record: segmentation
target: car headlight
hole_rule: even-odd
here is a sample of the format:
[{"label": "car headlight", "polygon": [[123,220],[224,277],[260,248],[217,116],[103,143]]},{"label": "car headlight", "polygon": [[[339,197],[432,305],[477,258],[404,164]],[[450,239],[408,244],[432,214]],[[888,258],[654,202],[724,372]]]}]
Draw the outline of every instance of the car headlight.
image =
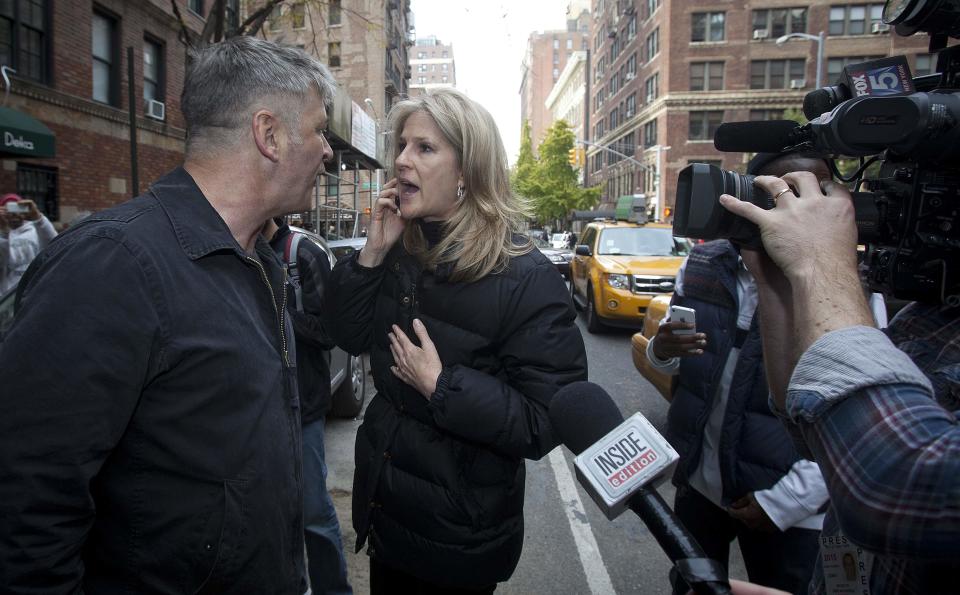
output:
[{"label": "car headlight", "polygon": [[607,282],[611,287],[624,290],[629,289],[629,279],[627,275],[623,274],[607,274]]}]

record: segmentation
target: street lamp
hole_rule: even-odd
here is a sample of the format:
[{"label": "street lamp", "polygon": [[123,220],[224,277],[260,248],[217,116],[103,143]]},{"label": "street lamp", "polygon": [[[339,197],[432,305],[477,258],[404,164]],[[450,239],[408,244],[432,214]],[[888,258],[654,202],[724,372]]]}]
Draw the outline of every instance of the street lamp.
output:
[{"label": "street lamp", "polygon": [[822,30],[818,35],[814,35],[805,33],[792,33],[781,36],[775,42],[779,46],[792,39],[802,39],[817,42],[816,87],[818,88],[822,86],[823,65],[824,51],[825,34]]}]

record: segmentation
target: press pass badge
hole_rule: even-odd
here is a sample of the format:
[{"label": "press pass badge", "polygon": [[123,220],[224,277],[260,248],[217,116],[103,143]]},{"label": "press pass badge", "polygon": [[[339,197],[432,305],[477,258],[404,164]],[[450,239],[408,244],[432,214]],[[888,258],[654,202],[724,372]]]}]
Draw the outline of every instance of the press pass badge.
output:
[{"label": "press pass badge", "polygon": [[588,491],[597,505],[611,521],[627,509],[629,498],[640,488],[651,488],[663,481],[676,464],[679,455],[642,414],[636,413],[583,452],[574,459],[576,474],[581,484],[590,487]]},{"label": "press pass badge", "polygon": [[825,594],[830,595],[870,595],[869,585],[870,571],[873,556],[849,540],[842,534],[828,536],[820,535],[821,548],[820,552],[825,585]]}]

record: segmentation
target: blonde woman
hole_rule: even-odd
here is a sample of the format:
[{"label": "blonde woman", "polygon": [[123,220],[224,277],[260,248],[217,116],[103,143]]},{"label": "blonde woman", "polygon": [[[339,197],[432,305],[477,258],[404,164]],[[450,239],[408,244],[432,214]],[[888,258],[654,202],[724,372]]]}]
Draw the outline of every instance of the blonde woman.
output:
[{"label": "blonde woman", "polygon": [[333,270],[326,311],[336,342],[354,354],[369,350],[377,393],[357,434],[353,510],[358,549],[369,542],[372,593],[489,593],[515,569],[523,542],[524,458],[539,459],[558,444],[547,417],[550,400],[561,386],[587,377],[584,347],[561,275],[517,230],[524,209],[509,187],[506,155],[495,123],[487,111],[458,91],[442,90],[396,104],[390,114],[394,178],[387,183],[374,206],[365,247]]}]

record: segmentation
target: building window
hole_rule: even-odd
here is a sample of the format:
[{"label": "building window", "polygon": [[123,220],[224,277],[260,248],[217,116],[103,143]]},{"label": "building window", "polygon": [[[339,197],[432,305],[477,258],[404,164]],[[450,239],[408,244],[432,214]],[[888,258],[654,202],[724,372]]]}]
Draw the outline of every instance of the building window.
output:
[{"label": "building window", "polygon": [[559,64],[560,60],[558,51],[554,51],[553,54],[553,64]]},{"label": "building window", "polygon": [[203,0],[188,0],[187,5],[190,10],[198,15],[203,16],[204,12],[204,4]]},{"label": "building window", "polygon": [[724,81],[724,62],[695,62],[690,64],[690,91],[705,91],[722,90]]},{"label": "building window", "polygon": [[224,4],[224,10],[225,26],[228,31],[235,31],[239,26],[239,0],[226,0]]},{"label": "building window", "polygon": [[425,64],[421,64],[417,66],[418,72],[426,72],[427,70],[427,65]]},{"label": "building window", "polygon": [[554,68],[552,71],[552,75],[554,83],[558,78],[559,74],[559,70],[558,68]]},{"label": "building window", "polygon": [[767,36],[775,39],[789,33],[806,33],[807,13],[807,8],[779,8],[775,9],[754,10],[752,15],[753,21],[753,30],[767,30]]},{"label": "building window", "polygon": [[341,67],[341,42],[330,42],[328,45],[328,65],[331,67]]},{"label": "building window", "polygon": [[691,14],[691,42],[717,42],[725,40],[725,12],[704,12]]},{"label": "building window", "polygon": [[659,7],[661,3],[661,0],[646,0],[645,5],[646,10],[645,15],[645,19],[653,15]]},{"label": "building window", "polygon": [[646,61],[649,62],[659,51],[659,28],[657,28],[647,36],[645,45],[646,53]]},{"label": "building window", "polygon": [[635,51],[626,62],[626,71],[628,76],[632,79],[636,75],[637,71],[637,55]]},{"label": "building window", "polygon": [[48,59],[47,42],[47,0],[22,0],[18,2],[8,1],[0,1],[0,63],[16,69],[18,76],[41,82],[47,82]]},{"label": "building window", "polygon": [[417,59],[425,59],[426,57],[426,53],[422,51],[417,53]]},{"label": "building window", "polygon": [[783,119],[784,114],[784,110],[780,109],[754,109],[750,110],[749,119],[753,121],[778,120]]},{"label": "building window", "polygon": [[449,54],[447,50],[443,50],[445,51],[442,51],[442,58],[447,58],[449,57],[448,53]]},{"label": "building window", "polygon": [[827,62],[827,81],[836,81],[840,76],[844,67],[849,65],[878,59],[883,56],[860,56],[856,57],[829,58]]},{"label": "building window", "polygon": [[421,85],[426,83],[426,77],[421,76],[419,77],[418,78],[418,84],[422,84]]},{"label": "building window", "polygon": [[920,76],[932,74],[936,71],[936,56],[932,54],[917,54],[915,60],[915,66],[913,70],[914,76]]},{"label": "building window", "polygon": [[659,73],[656,73],[646,79],[644,83],[644,103],[648,104],[654,101],[658,97],[659,89]]},{"label": "building window", "polygon": [[566,42],[566,49],[570,50],[573,49],[573,40],[571,39],[567,39]]},{"label": "building window", "polygon": [[788,60],[763,60],[751,62],[751,72],[750,89],[772,89],[803,88],[805,84],[805,59],[790,59]]},{"label": "building window", "polygon": [[332,26],[341,24],[341,17],[342,13],[341,8],[341,0],[328,0],[328,24]]},{"label": "building window", "polygon": [[92,57],[93,71],[92,75],[93,87],[92,98],[97,101],[112,105],[119,105],[119,55],[116,40],[117,20],[95,11],[92,21]]},{"label": "building window", "polygon": [[164,53],[162,44],[153,41],[145,38],[144,42],[143,57],[144,61],[143,68],[143,95],[145,100],[165,101],[164,84],[165,72]]},{"label": "building window", "polygon": [[281,5],[276,5],[272,10],[270,16],[268,17],[269,29],[271,31],[279,31],[281,28],[282,20]]},{"label": "building window", "polygon": [[688,140],[713,140],[716,130],[723,121],[724,111],[691,111],[689,114],[689,129]]},{"label": "building window", "polygon": [[448,64],[445,63],[441,65],[442,72],[443,71],[445,72],[448,71]]},{"label": "building window", "polygon": [[16,174],[16,192],[22,197],[33,201],[39,210],[51,220],[59,220],[58,189],[58,169],[17,162]]},{"label": "building window", "polygon": [[594,138],[597,139],[601,138],[604,134],[604,122],[603,118],[600,118],[595,125],[594,130]]},{"label": "building window", "polygon": [[558,39],[553,39],[553,49],[559,49],[560,45],[560,43]]},{"label": "building window", "polygon": [[625,117],[627,118],[631,117],[636,114],[637,110],[636,97],[636,93],[634,93],[627,97],[625,104],[626,106],[626,110]]},{"label": "building window", "polygon": [[829,35],[863,35],[873,33],[874,25],[882,25],[881,15],[882,17],[883,4],[865,4],[861,5],[831,6],[829,16],[829,26],[828,31]]},{"label": "building window", "polygon": [[648,148],[657,145],[657,119],[653,119],[643,125],[643,147]]},{"label": "building window", "polygon": [[304,29],[306,25],[305,4],[301,2],[291,5],[290,10],[291,25],[293,29]]},{"label": "building window", "polygon": [[441,78],[441,82],[444,83],[448,83],[448,77],[446,76],[442,76]]}]

